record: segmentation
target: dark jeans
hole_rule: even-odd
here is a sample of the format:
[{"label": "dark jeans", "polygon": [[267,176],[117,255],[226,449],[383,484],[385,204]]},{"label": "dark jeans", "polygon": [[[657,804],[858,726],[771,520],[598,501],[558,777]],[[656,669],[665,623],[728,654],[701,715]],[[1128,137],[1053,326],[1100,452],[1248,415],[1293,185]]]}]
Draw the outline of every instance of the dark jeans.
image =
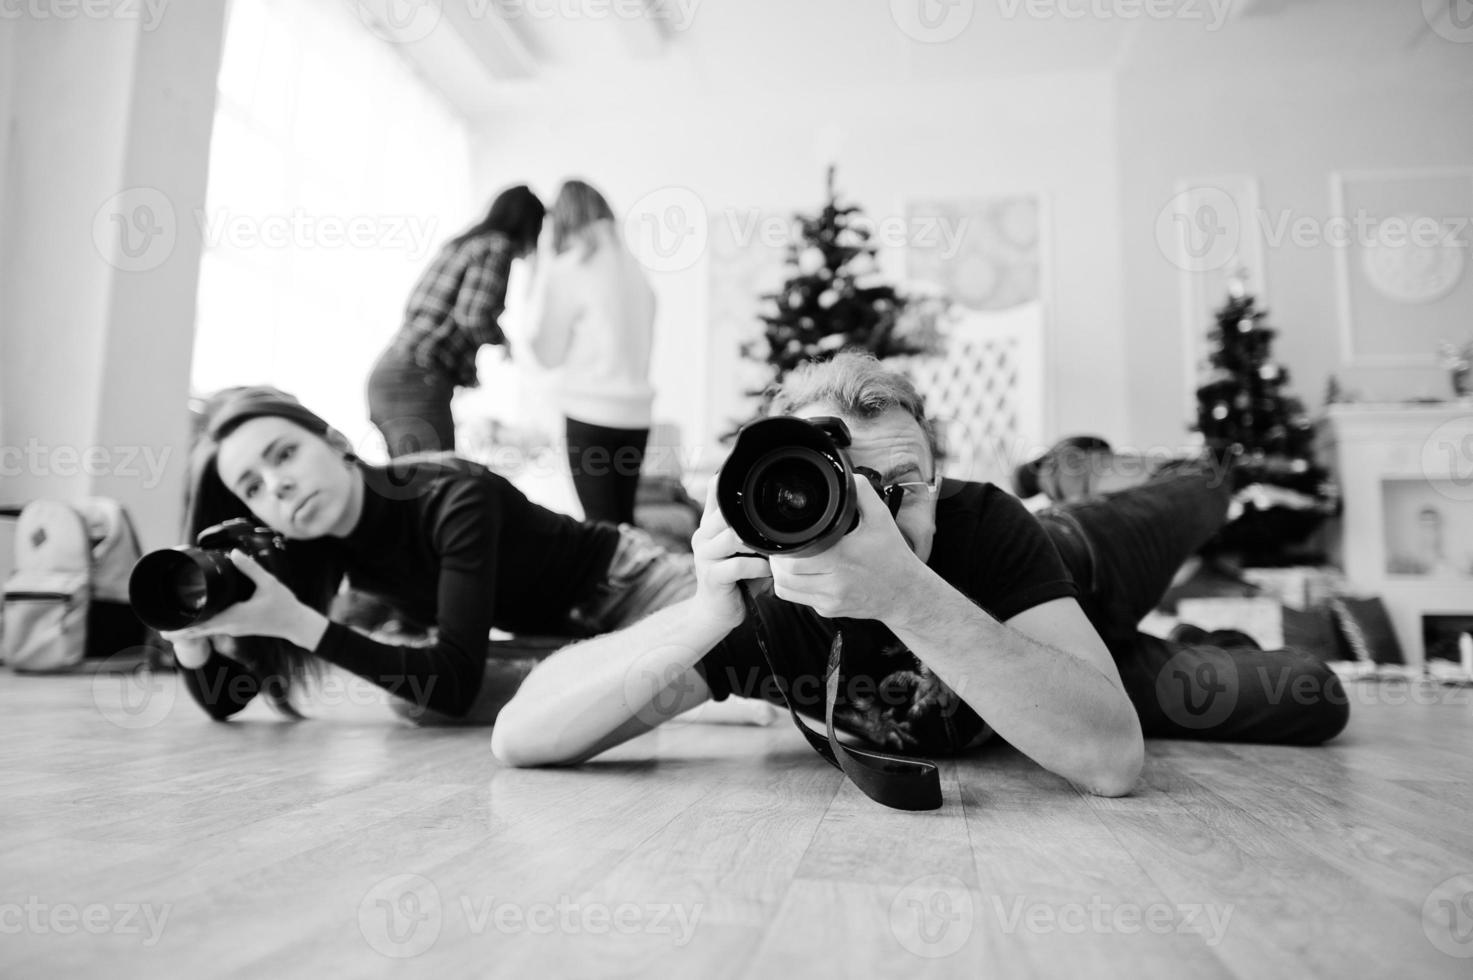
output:
[{"label": "dark jeans", "polygon": [[1109,647],[1147,737],[1315,745],[1335,736],[1347,725],[1349,701],[1339,680],[1327,666],[1309,654],[1288,649],[1265,652],[1253,648],[1181,644],[1139,632],[1136,624],[1158,603],[1179,567],[1223,525],[1231,493],[1230,481],[1180,469],[1141,486],[1093,500],[1054,508],[1037,515],[1081,590],[1081,607]]},{"label": "dark jeans", "polygon": [[367,399],[371,421],[384,435],[390,459],[418,452],[454,450],[454,424],[450,406],[455,386],[447,379],[414,363],[410,357],[391,347],[377,361],[367,381]]},{"label": "dark jeans", "polygon": [[588,521],[604,521],[616,524],[633,524],[636,496],[649,430],[611,428],[588,423],[568,417],[566,421],[567,454],[576,491]]}]

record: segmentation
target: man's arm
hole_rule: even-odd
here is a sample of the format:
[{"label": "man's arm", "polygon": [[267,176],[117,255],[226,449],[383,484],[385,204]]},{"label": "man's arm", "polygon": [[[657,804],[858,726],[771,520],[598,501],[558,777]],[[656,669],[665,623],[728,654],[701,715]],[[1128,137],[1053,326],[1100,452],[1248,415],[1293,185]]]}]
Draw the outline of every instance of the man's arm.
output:
[{"label": "man's arm", "polygon": [[501,710],[492,733],[491,750],[501,762],[520,767],[579,763],[651,729],[708,699],[710,691],[694,666],[728,632],[704,619],[692,598],[660,611],[629,627],[564,648],[538,665],[527,677],[512,700]]},{"label": "man's arm", "polygon": [[651,615],[630,627],[559,650],[536,667],[500,713],[492,733],[491,751],[503,762],[518,767],[582,762],[704,702],[711,692],[694,666],[746,617],[737,583],[770,576],[767,560],[742,553],[741,542],[719,514],[713,480],[702,521],[692,539],[697,587],[695,596]]},{"label": "man's arm", "polygon": [[1001,623],[938,577],[929,587],[921,590],[909,614],[886,622],[899,639],[1003,738],[1047,769],[1097,795],[1118,796],[1128,793],[1137,781],[1143,761],[1143,741],[1138,715],[1124,691],[1111,655],[1073,598],[1060,598],[1036,606]]},{"label": "man's arm", "polygon": [[1138,717],[1124,690],[1112,657],[1072,597],[1044,602],[1001,623],[931,569],[909,549],[882,501],[865,479],[855,481],[861,509],[861,526],[822,554],[799,559],[772,558],[776,595],[809,606],[826,618],[866,618],[882,620],[902,642],[1001,736],[1041,765],[1095,794],[1119,796],[1129,792],[1138,777],[1143,759],[1143,742]]}]

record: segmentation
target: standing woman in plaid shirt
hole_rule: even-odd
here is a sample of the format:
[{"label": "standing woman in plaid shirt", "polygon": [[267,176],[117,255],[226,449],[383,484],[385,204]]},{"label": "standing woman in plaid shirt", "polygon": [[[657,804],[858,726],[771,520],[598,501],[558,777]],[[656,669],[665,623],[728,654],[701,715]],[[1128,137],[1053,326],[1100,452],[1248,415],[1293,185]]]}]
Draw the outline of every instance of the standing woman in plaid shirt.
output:
[{"label": "standing woman in plaid shirt", "polygon": [[391,458],[419,451],[454,450],[454,425],[450,405],[456,386],[477,387],[476,356],[481,345],[508,343],[500,325],[512,260],[534,256],[546,209],[526,185],[517,185],[498,194],[483,221],[445,244],[418,283],[407,304],[404,323],[371,372],[366,389],[371,420],[382,431]]}]

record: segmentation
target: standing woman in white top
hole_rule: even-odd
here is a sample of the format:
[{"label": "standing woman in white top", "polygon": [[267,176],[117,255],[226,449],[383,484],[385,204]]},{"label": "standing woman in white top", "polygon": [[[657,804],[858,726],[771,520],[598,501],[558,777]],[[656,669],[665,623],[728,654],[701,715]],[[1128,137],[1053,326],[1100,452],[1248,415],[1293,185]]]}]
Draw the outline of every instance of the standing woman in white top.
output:
[{"label": "standing woman in white top", "polygon": [[632,524],[637,486],[651,422],[652,388],[648,379],[656,298],[643,268],[619,235],[610,206],[599,192],[579,179],[564,182],[550,210],[553,256],[545,265],[539,315],[529,347],[542,366],[559,369],[558,394],[566,420],[567,451],[575,488],[587,519]]}]

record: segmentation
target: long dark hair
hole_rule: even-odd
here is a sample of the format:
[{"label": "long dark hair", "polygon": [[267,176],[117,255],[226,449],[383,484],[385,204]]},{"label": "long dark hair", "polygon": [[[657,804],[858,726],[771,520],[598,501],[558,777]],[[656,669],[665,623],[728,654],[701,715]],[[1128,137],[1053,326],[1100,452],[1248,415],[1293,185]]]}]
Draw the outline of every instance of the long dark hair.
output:
[{"label": "long dark hair", "polygon": [[546,211],[541,201],[526,185],[516,185],[502,191],[494,198],[486,215],[482,220],[452,240],[455,247],[469,239],[494,232],[505,235],[511,240],[518,255],[536,248]]},{"label": "long dark hair", "polygon": [[[233,518],[260,521],[221,479],[216,465],[219,443],[249,419],[267,416],[284,418],[340,450],[347,462],[358,468],[364,480],[364,491],[403,498],[423,491],[434,481],[447,476],[488,475],[487,468],[449,453],[420,453],[399,458],[383,468],[359,461],[345,438],[289,394],[268,386],[226,388],[204,403],[205,423],[191,456],[188,506],[184,530],[192,544],[202,530]],[[322,662],[284,640],[268,637],[237,637],[235,654],[261,680],[263,692],[274,708],[291,717],[303,718],[290,699],[294,688],[306,681],[321,679]],[[290,540],[278,557],[276,575],[301,602],[326,616],[348,570],[328,543],[317,540]]]},{"label": "long dark hair", "polygon": [[[302,406],[295,398],[270,386],[227,388],[206,401],[204,429],[196,443],[190,461],[190,492],[185,522],[186,539],[193,544],[201,531],[230,519],[241,518],[260,523],[246,505],[221,481],[216,464],[220,442],[248,419],[266,416],[281,417],[343,449],[346,458],[356,461],[343,439],[322,419]],[[275,709],[294,717],[302,717],[290,700],[293,688],[305,681],[321,679],[322,664],[282,639],[267,637],[242,637],[235,639],[236,655],[261,680],[263,692]],[[301,602],[325,615],[345,573],[322,548],[310,541],[290,541],[277,562],[277,575]]]}]

